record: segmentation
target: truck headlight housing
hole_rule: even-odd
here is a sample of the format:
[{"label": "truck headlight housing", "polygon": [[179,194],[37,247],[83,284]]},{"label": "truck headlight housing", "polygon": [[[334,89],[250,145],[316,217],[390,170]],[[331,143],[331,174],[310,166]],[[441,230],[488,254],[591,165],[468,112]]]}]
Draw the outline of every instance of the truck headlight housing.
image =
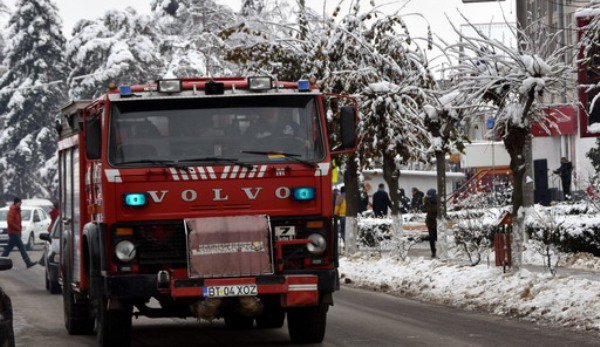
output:
[{"label": "truck headlight housing", "polygon": [[155,83],[157,83],[157,89],[159,93],[180,93],[182,89],[182,84],[181,80],[175,79],[166,79],[164,80],[159,80]]},{"label": "truck headlight housing", "polygon": [[115,254],[117,258],[118,259],[123,262],[128,262],[134,259],[136,255],[136,248],[134,244],[130,241],[126,240],[122,241],[120,241],[115,247]]},{"label": "truck headlight housing", "polygon": [[314,233],[310,235],[309,234],[308,240],[309,238],[309,243],[306,244],[307,249],[311,254],[315,255],[319,255],[323,254],[326,250],[327,246],[327,243],[325,237],[319,233]]}]

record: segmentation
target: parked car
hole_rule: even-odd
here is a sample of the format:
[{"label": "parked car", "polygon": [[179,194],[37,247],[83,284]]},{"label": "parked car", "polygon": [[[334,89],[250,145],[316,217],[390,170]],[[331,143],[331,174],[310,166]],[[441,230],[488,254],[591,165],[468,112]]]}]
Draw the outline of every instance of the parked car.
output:
[{"label": "parked car", "polygon": [[[7,294],[0,288],[0,346],[5,347],[14,347],[15,345],[13,325],[13,313],[11,301]],[[10,258],[0,258],[0,271],[7,270],[12,268],[12,262]]]},{"label": "parked car", "polygon": [[[42,233],[47,232],[49,226],[51,222],[50,216],[41,207],[29,206],[21,206],[22,228],[22,232],[21,234],[23,242],[28,250],[32,250],[35,243],[40,245],[43,241],[38,237]],[[8,244],[7,223],[7,216],[9,207],[0,208],[0,246],[5,246]]]},{"label": "parked car", "polygon": [[50,232],[51,233],[44,233],[40,234],[40,238],[45,241],[43,253],[41,260],[41,264],[45,266],[45,286],[48,291],[53,294],[59,294],[62,292],[59,280],[60,240],[60,222],[55,222]]},{"label": "parked car", "polygon": [[32,198],[34,199],[23,199],[22,202],[22,206],[26,206],[39,207],[43,209],[46,213],[48,213],[52,210],[53,206],[53,204],[50,200],[46,199]]}]

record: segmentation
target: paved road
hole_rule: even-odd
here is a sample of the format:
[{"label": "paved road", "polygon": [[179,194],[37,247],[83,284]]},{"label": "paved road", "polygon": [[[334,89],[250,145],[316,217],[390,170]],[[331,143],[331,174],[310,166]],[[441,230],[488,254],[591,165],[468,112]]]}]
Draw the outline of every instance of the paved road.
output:
[{"label": "paved road", "polygon": [[[503,346],[526,345],[553,346],[600,346],[600,336],[537,326],[530,323],[427,304],[386,295],[346,288],[335,295],[336,304],[330,311],[327,335],[323,346]],[[67,347],[72,346],[95,346],[94,337],[69,337],[63,328],[62,296],[48,294],[43,287],[43,267],[26,270],[18,254],[14,252],[10,255],[15,262],[15,269],[0,273],[0,284],[12,298],[16,316],[17,346]],[[222,322],[198,324],[195,320],[163,319],[156,320],[141,318],[134,321],[133,341],[135,346],[275,346],[288,345],[287,329],[265,330],[252,330],[237,332],[226,331]],[[41,252],[33,252],[32,259],[39,258]]]}]

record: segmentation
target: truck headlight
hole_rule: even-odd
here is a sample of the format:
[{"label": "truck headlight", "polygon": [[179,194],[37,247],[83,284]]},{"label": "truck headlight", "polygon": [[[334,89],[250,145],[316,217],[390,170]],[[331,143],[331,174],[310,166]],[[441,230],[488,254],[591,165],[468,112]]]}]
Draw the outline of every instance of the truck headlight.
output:
[{"label": "truck headlight", "polygon": [[326,244],[326,239],[321,234],[317,233],[314,233],[308,236],[309,242],[306,246],[308,251],[313,254],[316,255],[320,255],[324,253],[326,249],[327,245]]},{"label": "truck headlight", "polygon": [[117,258],[121,261],[126,262],[128,262],[134,259],[136,255],[136,252],[135,245],[130,241],[125,240],[118,243],[115,247],[115,254]]}]

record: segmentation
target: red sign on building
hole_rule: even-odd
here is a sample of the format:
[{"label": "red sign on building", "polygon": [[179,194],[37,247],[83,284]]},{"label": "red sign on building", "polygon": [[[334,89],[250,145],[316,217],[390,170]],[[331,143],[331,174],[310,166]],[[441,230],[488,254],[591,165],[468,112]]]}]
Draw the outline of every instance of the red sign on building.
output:
[{"label": "red sign on building", "polygon": [[542,120],[541,124],[538,122],[534,122],[531,129],[532,134],[536,137],[544,137],[576,134],[577,130],[577,120],[578,108],[568,105],[566,106],[558,106],[544,110],[544,113],[548,115]]}]

